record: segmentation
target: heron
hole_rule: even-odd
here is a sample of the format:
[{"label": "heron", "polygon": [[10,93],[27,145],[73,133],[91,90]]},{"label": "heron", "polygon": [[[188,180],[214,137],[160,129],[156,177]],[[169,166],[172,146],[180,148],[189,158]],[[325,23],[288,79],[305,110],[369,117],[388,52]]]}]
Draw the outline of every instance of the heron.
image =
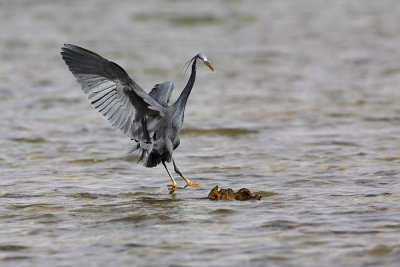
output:
[{"label": "heron", "polygon": [[199,187],[198,183],[191,182],[179,169],[173,157],[173,151],[180,145],[180,138],[179,133],[183,125],[185,108],[196,78],[196,67],[197,61],[204,63],[211,71],[216,72],[203,53],[198,53],[186,63],[188,68],[191,64],[191,73],[187,83],[177,100],[173,104],[169,103],[174,86],[173,82],[167,81],[156,84],[148,94],[135,82],[121,66],[87,49],[71,44],[65,44],[61,49],[61,56],[76,79],[91,104],[109,123],[114,131],[130,138],[134,143],[133,151],[137,150],[140,155],[139,161],[146,167],[154,167],[162,163],[172,183],[168,185],[170,195],[175,192],[177,184],[166,164],[172,161],[175,172],[186,182],[186,186]]}]

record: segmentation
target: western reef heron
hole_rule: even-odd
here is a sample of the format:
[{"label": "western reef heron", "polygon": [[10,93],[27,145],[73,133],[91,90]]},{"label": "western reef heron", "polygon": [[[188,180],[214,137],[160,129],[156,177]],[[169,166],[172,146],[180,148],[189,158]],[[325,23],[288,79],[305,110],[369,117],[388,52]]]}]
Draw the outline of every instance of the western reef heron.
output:
[{"label": "western reef heron", "polygon": [[179,133],[183,125],[185,107],[196,78],[196,64],[199,60],[214,71],[206,56],[200,52],[186,63],[192,63],[190,78],[177,100],[172,104],[168,104],[174,85],[170,80],[156,85],[148,94],[130,77],[124,69],[115,63],[106,59],[95,53],[81,47],[66,43],[61,49],[61,56],[87,96],[89,101],[96,110],[107,119],[111,126],[116,132],[129,137],[136,142],[134,150],[140,150],[140,161],[146,167],[155,167],[162,162],[172,182],[168,187],[171,195],[176,189],[177,183],[169,171],[166,164],[172,161],[176,173],[186,182],[187,186],[197,187],[200,185],[192,182],[181,173],[173,158],[173,152],[180,144]]}]

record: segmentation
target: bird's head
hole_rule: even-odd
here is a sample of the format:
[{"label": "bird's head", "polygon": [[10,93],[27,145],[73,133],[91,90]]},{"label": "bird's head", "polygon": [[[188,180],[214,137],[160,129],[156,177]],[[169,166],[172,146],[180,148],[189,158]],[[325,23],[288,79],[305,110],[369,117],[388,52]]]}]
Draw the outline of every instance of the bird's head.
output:
[{"label": "bird's head", "polygon": [[213,68],[209,62],[208,63],[207,57],[206,55],[202,53],[199,53],[194,57],[198,59],[208,67],[214,72],[215,72],[214,68]]}]

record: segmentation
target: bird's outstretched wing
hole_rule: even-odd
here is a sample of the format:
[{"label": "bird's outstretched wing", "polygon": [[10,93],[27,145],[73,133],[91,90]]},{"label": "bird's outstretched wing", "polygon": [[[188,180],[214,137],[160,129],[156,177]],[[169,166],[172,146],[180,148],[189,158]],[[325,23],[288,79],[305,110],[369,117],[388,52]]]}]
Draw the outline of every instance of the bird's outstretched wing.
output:
[{"label": "bird's outstretched wing", "polygon": [[149,94],[149,95],[161,105],[165,107],[168,105],[172,92],[174,88],[174,85],[172,81],[165,81],[165,82],[157,84],[153,87]]},{"label": "bird's outstretched wing", "polygon": [[[84,92],[95,109],[105,117],[115,131],[136,140],[148,139],[149,133],[153,133],[154,129],[143,129],[143,127],[149,127],[154,128],[158,126],[154,121],[159,121],[160,117],[164,115],[165,109],[155,100],[151,97],[132,80],[123,68],[115,63],[104,58],[99,55],[88,50],[71,44],[65,44],[61,53],[62,57],[77,80],[81,85]],[[148,114],[154,122],[145,121]],[[144,140],[147,142],[151,140]]]}]

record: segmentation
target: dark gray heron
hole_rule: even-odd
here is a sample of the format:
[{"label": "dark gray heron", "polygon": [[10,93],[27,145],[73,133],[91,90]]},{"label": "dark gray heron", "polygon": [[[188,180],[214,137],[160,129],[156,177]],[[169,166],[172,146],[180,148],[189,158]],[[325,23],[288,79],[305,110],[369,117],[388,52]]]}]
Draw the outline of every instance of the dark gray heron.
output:
[{"label": "dark gray heron", "polygon": [[146,167],[155,167],[162,162],[172,182],[169,186],[170,194],[174,192],[177,184],[167,167],[166,163],[172,162],[176,173],[186,182],[186,186],[198,187],[200,185],[187,179],[178,168],[172,156],[173,152],[180,144],[179,133],[183,125],[185,107],[196,78],[196,64],[198,59],[213,71],[214,70],[203,53],[199,53],[187,62],[188,66],[192,62],[190,78],[176,102],[169,106],[169,100],[174,86],[172,82],[168,81],[158,84],[147,94],[127,73],[124,69],[115,63],[106,59],[95,53],[81,47],[69,44],[65,44],[61,49],[61,55],[70,70],[80,84],[89,101],[96,110],[107,119],[111,126],[116,132],[129,137],[136,142],[134,150],[140,150],[141,155],[139,160]]}]

